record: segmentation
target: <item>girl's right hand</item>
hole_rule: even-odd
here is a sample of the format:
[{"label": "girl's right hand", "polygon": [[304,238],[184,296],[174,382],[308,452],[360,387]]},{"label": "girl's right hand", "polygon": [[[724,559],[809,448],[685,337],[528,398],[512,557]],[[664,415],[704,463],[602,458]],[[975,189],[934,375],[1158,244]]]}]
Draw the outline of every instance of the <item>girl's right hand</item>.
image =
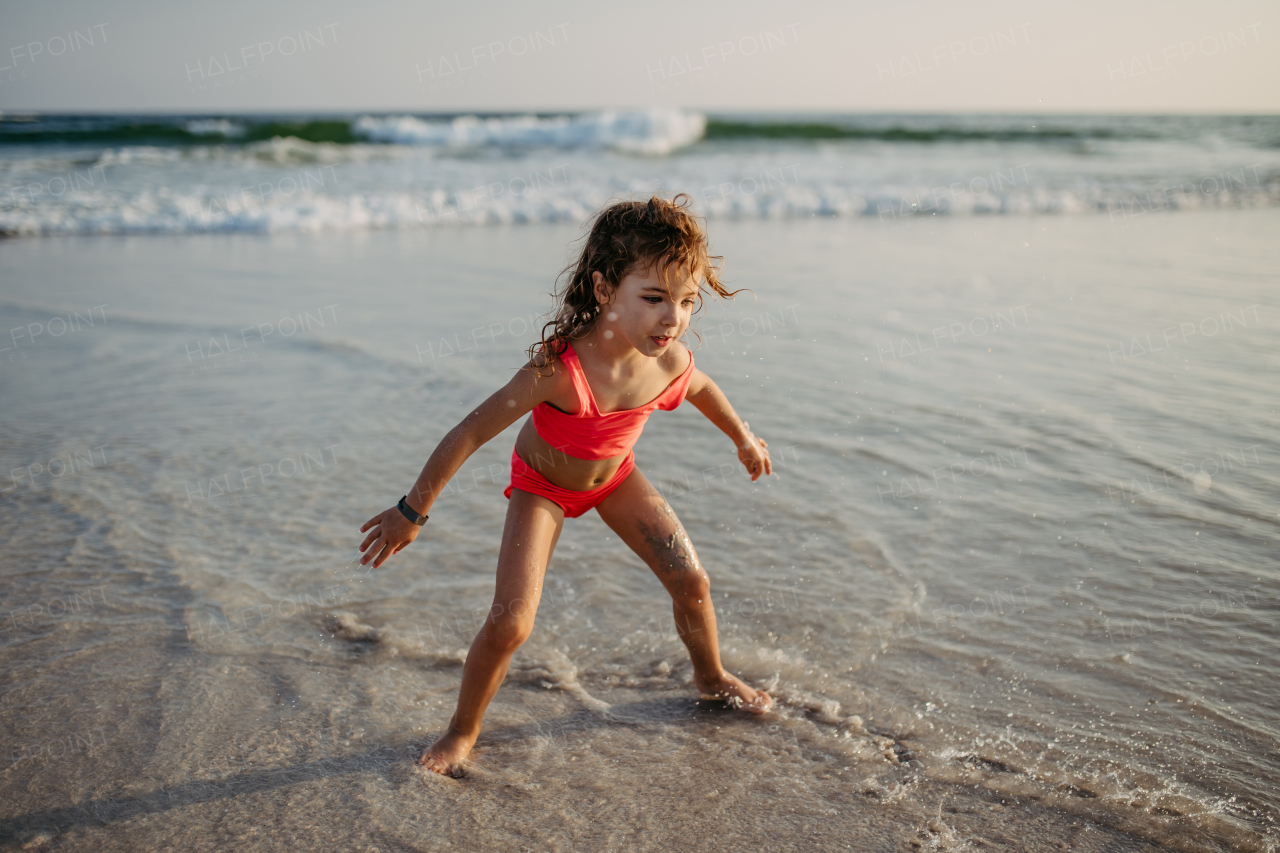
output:
[{"label": "girl's right hand", "polygon": [[392,555],[402,550],[415,540],[421,529],[419,525],[413,524],[402,514],[396,505],[367,521],[361,528],[360,532],[371,531],[358,549],[365,554],[360,560],[360,564],[364,565],[373,559],[373,568],[378,568]]},{"label": "girl's right hand", "polygon": [[738,457],[747,469],[753,483],[762,475],[772,475],[772,463],[767,449],[767,441],[756,437],[749,429],[749,424],[745,421],[743,425],[747,432],[748,439],[746,443],[738,448]]}]

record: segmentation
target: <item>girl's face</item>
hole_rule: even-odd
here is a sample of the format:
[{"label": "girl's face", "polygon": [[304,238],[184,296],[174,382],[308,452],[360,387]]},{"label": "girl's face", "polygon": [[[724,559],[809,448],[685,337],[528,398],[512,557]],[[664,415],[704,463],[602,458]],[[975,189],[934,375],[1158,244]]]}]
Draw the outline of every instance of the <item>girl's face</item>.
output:
[{"label": "girl's face", "polygon": [[680,338],[686,331],[697,303],[700,276],[670,266],[666,272],[670,292],[660,276],[658,264],[653,264],[646,270],[627,274],[613,293],[609,295],[607,284],[600,272],[592,272],[596,298],[603,308],[598,326],[603,339],[629,343],[644,354],[655,357],[668,349],[672,341]]}]

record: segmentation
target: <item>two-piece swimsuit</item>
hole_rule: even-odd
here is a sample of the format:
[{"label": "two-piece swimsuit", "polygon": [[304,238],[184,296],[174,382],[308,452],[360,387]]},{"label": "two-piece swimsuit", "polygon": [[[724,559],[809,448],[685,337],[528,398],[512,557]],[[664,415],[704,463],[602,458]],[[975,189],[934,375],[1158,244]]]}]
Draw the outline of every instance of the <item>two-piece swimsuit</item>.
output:
[{"label": "two-piece swimsuit", "polygon": [[651,412],[657,409],[669,411],[676,409],[684,398],[693,374],[694,361],[691,352],[686,370],[656,398],[641,407],[606,413],[599,411],[576,353],[567,340],[558,353],[571,378],[579,399],[579,411],[574,414],[565,413],[546,402],[539,403],[532,411],[532,422],[537,433],[550,445],[573,457],[586,460],[608,459],[627,454],[614,476],[600,487],[585,491],[567,489],[552,483],[526,463],[513,447],[511,484],[503,494],[509,499],[513,488],[541,495],[561,506],[566,517],[578,517],[598,505],[623,482],[635,466],[634,446]]}]

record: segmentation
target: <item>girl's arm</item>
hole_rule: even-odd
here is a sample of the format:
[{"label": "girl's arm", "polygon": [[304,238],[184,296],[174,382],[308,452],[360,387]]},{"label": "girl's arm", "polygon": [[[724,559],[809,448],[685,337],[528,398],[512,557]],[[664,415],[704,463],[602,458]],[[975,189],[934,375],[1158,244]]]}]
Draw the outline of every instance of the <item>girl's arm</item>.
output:
[{"label": "girl's arm", "polygon": [[766,449],[767,442],[754,436],[746,422],[741,421],[718,385],[699,369],[695,367],[685,398],[734,441],[739,457],[755,481],[762,474],[772,474],[771,460]]},{"label": "girl's arm", "polygon": [[[528,362],[507,384],[492,395],[445,435],[431,455],[405,499],[410,508],[425,516],[440,492],[474,452],[540,403],[555,397],[565,371],[557,370],[553,376],[538,379],[531,368],[535,362]],[[361,566],[372,560],[375,569],[413,541],[421,528],[407,519],[395,505],[367,521],[361,528],[361,532],[370,531],[359,549],[365,554],[360,561]],[[537,367],[544,367],[539,356]]]}]

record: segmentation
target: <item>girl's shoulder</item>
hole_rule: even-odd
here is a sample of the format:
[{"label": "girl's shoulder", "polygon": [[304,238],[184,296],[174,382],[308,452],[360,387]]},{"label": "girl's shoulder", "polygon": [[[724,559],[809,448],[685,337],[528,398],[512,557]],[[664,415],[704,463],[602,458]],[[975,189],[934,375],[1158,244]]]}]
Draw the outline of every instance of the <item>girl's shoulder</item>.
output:
[{"label": "girl's shoulder", "polygon": [[572,410],[578,396],[576,384],[572,375],[572,370],[565,359],[566,343],[562,340],[549,342],[550,347],[539,347],[524,368],[533,374],[542,401],[550,403],[553,407],[565,412]]},{"label": "girl's shoulder", "polygon": [[684,374],[694,362],[692,352],[682,341],[673,340],[663,357],[667,360],[663,367],[677,377]]},{"label": "girl's shoulder", "polygon": [[665,377],[668,381],[666,387],[658,397],[652,401],[657,408],[670,411],[678,407],[687,394],[695,373],[692,352],[681,342],[673,340],[662,357],[668,361],[664,366]]},{"label": "girl's shoulder", "polygon": [[565,353],[567,348],[563,341],[555,341],[546,346],[540,346],[535,350],[526,367],[532,368],[541,376],[545,377],[558,376],[567,372]]}]

